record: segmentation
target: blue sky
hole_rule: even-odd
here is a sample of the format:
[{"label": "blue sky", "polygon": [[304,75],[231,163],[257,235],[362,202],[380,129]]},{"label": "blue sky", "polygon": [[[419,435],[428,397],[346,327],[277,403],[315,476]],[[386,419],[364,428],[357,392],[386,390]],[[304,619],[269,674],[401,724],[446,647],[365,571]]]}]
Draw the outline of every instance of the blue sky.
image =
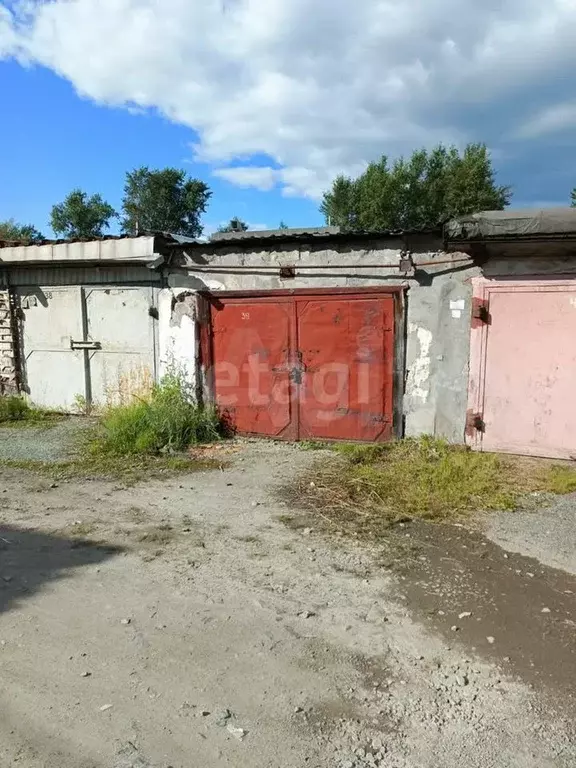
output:
[{"label": "blue sky", "polygon": [[101,106],[78,96],[71,84],[43,67],[21,65],[13,61],[2,61],[0,65],[0,90],[5,104],[10,104],[9,118],[0,121],[0,219],[13,218],[20,222],[33,224],[44,233],[52,236],[49,224],[51,205],[61,201],[72,188],[79,187],[92,194],[98,192],[118,210],[121,206],[125,172],[141,165],[156,167],[175,166],[208,183],[214,193],[203,221],[208,230],[237,215],[255,227],[276,227],[282,218],[290,227],[323,223],[316,202],[303,198],[283,197],[278,190],[243,189],[212,175],[209,164],[194,162],[189,145],[198,139],[191,129],[171,122],[151,110],[146,112]]},{"label": "blue sky", "polygon": [[441,142],[463,146],[469,141],[485,141],[492,151],[499,182],[513,185],[515,206],[567,205],[576,182],[576,89],[572,75],[576,68],[576,2],[569,0],[425,0],[195,0],[0,0],[0,91],[4,108],[0,128],[0,219],[12,217],[49,233],[49,209],[75,187],[101,194],[118,209],[126,171],[141,165],[181,167],[210,184],[214,194],[204,221],[209,231],[236,214],[255,227],[276,226],[281,219],[291,226],[319,225],[318,199],[337,173],[356,174],[383,152],[393,157]]}]

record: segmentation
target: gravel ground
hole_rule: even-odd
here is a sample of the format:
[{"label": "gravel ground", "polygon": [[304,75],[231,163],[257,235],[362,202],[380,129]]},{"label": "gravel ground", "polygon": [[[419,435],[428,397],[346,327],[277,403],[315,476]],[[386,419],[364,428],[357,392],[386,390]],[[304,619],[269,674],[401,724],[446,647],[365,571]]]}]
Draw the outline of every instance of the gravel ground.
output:
[{"label": "gravel ground", "polygon": [[[552,601],[550,573],[515,585],[526,596],[518,614],[517,600],[493,602],[485,595],[477,602],[471,581],[496,568],[496,558],[518,570],[515,559],[490,542],[490,557],[483,559],[479,534],[468,543],[464,528],[433,538],[429,529],[406,528],[406,537],[419,538],[429,548],[415,553],[437,592],[421,614],[415,592],[423,575],[409,566],[395,575],[383,567],[380,548],[328,537],[312,526],[293,530],[285,522],[299,514],[277,498],[274,488],[307,467],[316,457],[289,445],[249,443],[239,445],[229,468],[124,488],[117,483],[68,481],[56,484],[22,470],[0,469],[0,766],[27,768],[247,768],[572,768],[576,765],[575,708],[549,677],[534,685],[522,664],[512,673],[500,635],[511,615],[509,630],[522,645],[524,622],[532,624],[533,665],[553,664],[549,648],[562,648],[548,621],[563,625],[571,606]],[[548,590],[550,614],[532,614],[531,589]],[[480,583],[481,591],[505,592],[510,574],[503,569],[499,580]],[[457,632],[431,620],[433,612],[461,627]],[[475,569],[462,571],[473,558]]]},{"label": "gravel ground", "polygon": [[546,565],[576,574],[576,494],[556,498],[547,506],[538,510],[496,514],[488,519],[485,532],[490,539],[509,551],[518,552],[536,558]]},{"label": "gravel ground", "polygon": [[39,426],[22,426],[0,427],[0,460],[57,462],[66,459],[73,453],[79,437],[86,428],[92,424],[88,419],[71,417],[58,422]]}]

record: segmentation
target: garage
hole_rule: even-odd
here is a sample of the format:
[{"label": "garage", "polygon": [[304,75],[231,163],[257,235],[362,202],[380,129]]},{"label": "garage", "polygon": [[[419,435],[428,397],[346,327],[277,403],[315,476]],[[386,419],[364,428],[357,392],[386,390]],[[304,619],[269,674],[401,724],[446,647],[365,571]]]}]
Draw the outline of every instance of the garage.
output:
[{"label": "garage", "polygon": [[376,290],[277,291],[247,294],[237,293],[204,294],[208,307],[206,328],[202,338],[202,355],[216,403],[233,431],[241,434],[290,439],[381,441],[389,439],[394,434],[395,394],[396,319],[402,303],[402,293],[399,289]]},{"label": "garage", "polygon": [[16,287],[15,296],[20,312],[21,378],[31,401],[43,407],[82,410],[86,407],[119,403],[140,392],[149,390],[155,376],[155,347],[153,318],[148,313],[154,302],[153,288],[149,286],[36,286]]},{"label": "garage", "polygon": [[95,240],[45,241],[39,244],[0,243],[0,392],[24,394],[33,404],[44,408],[80,412],[97,407],[127,402],[132,396],[148,392],[159,376],[158,299],[163,279],[154,266],[159,254],[170,240],[167,236],[146,235],[129,237],[111,235]]},{"label": "garage", "polygon": [[576,385],[576,281],[543,280],[499,281],[474,278],[475,316],[473,320],[471,352],[471,417],[469,427],[469,442],[479,450],[569,459],[576,459],[576,410],[572,406]]}]

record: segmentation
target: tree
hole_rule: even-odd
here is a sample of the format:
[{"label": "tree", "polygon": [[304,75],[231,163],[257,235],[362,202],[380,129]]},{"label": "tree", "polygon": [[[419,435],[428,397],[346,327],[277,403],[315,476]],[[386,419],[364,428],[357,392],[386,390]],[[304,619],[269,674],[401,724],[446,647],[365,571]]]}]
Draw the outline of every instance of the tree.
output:
[{"label": "tree", "polygon": [[89,197],[86,192],[75,188],[65,199],[62,203],[53,206],[51,214],[51,226],[55,233],[71,239],[75,238],[88,239],[102,237],[104,229],[108,229],[110,220],[118,215],[115,211],[98,193]]},{"label": "tree", "polygon": [[32,224],[25,225],[19,224],[13,219],[9,219],[0,222],[0,241],[10,241],[32,243],[42,242],[45,239],[42,233],[37,230]]},{"label": "tree", "polygon": [[147,167],[142,167],[126,174],[126,181],[124,191],[122,228],[125,233],[136,234],[142,231],[157,231],[196,237],[202,234],[200,215],[205,212],[211,192],[208,186],[200,180],[187,177],[185,171],[174,168],[167,168],[160,170],[151,170]]},{"label": "tree", "polygon": [[287,224],[282,220],[279,222],[278,229],[281,230],[285,230],[289,228]]},{"label": "tree", "polygon": [[415,151],[408,160],[402,157],[391,163],[385,155],[378,161],[370,163],[363,174],[355,180],[341,175],[335,179],[331,189],[324,194],[320,210],[324,215],[327,223],[349,230],[400,230],[435,226],[452,217],[490,209],[501,210],[508,205],[511,197],[511,187],[497,185],[488,148],[483,144],[469,144],[461,154],[457,148],[440,145],[429,151],[425,149]]},{"label": "tree", "polygon": [[233,217],[228,223],[219,227],[217,231],[221,233],[236,232],[241,232],[248,231],[249,228],[247,223],[242,220],[238,217]]},{"label": "tree", "polygon": [[571,207],[576,207],[576,188],[574,188],[571,193]]},{"label": "tree", "polygon": [[357,206],[356,201],[356,194],[361,180],[353,180],[340,174],[334,181],[330,192],[324,193],[320,211],[324,216],[327,224],[333,226],[339,226],[345,229],[359,229]]}]

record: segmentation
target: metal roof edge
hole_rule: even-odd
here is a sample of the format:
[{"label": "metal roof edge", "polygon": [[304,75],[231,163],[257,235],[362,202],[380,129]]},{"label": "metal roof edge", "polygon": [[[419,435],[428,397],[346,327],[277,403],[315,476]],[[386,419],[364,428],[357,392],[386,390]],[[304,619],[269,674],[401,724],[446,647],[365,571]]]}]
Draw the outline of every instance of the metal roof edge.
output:
[{"label": "metal roof edge", "polygon": [[305,243],[316,244],[353,242],[363,242],[372,240],[391,239],[400,239],[417,236],[434,236],[442,239],[442,226],[432,228],[408,230],[364,231],[319,233],[283,234],[264,234],[264,236],[243,237],[232,237],[213,240],[170,244],[170,248],[176,248],[184,250],[221,250],[227,248],[253,249],[258,246],[263,247],[288,243]]}]

